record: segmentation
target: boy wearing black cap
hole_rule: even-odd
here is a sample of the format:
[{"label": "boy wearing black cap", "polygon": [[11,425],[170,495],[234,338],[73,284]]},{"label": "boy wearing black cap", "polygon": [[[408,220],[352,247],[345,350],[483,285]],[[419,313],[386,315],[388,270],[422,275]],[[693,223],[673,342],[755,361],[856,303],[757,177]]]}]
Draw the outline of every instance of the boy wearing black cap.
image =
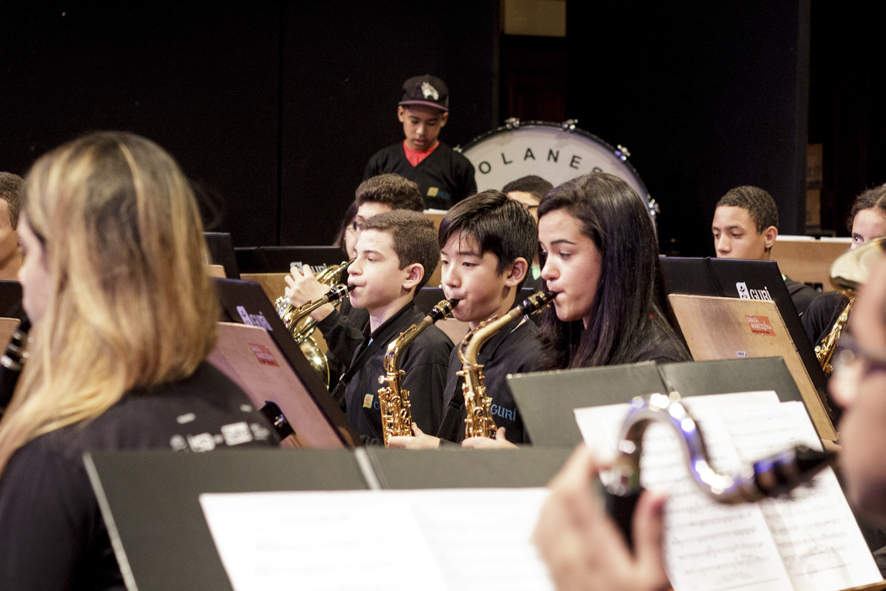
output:
[{"label": "boy wearing black cap", "polygon": [[417,183],[424,198],[426,207],[447,210],[455,203],[476,192],[476,185],[473,166],[468,159],[438,140],[439,133],[448,120],[449,110],[448,89],[443,81],[433,76],[425,75],[411,78],[404,83],[402,96],[398,108],[398,119],[403,125],[405,140],[379,151],[369,160],[364,173],[364,180],[385,173],[395,173]]}]

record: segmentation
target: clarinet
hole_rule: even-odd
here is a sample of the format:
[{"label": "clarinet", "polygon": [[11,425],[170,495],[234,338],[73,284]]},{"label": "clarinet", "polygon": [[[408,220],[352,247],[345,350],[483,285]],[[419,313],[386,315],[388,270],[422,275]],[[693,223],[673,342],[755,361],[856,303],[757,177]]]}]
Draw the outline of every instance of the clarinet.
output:
[{"label": "clarinet", "polygon": [[29,319],[25,315],[14,332],[5,352],[0,359],[0,417],[6,409],[11,400],[23,368],[27,358],[27,354],[25,350],[27,335],[31,327]]},{"label": "clarinet", "polygon": [[616,458],[611,471],[615,479],[602,489],[607,511],[619,527],[629,546],[633,546],[631,525],[635,508],[643,489],[640,484],[640,457],[645,430],[651,422],[660,422],[669,425],[675,430],[682,445],[690,476],[702,492],[718,503],[732,505],[785,495],[798,486],[808,483],[815,475],[836,462],[836,453],[821,452],[800,446],[777,453],[754,463],[753,468],[746,473],[729,475],[716,472],[709,463],[707,449],[698,425],[680,402],[679,394],[675,392],[668,396],[659,393],[633,399],[620,432]]}]

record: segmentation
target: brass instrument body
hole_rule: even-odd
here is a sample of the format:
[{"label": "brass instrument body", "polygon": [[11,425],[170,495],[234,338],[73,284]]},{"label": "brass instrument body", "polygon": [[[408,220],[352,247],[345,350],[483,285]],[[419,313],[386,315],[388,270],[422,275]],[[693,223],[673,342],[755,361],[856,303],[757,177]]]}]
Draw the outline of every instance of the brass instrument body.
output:
[{"label": "brass instrument body", "polygon": [[830,375],[833,370],[832,359],[842,335],[848,322],[852,306],[855,299],[851,297],[838,318],[835,322],[833,328],[821,344],[815,346],[814,350],[817,358],[825,374]]},{"label": "brass instrument body", "polygon": [[869,242],[862,247],[846,252],[835,260],[829,269],[828,274],[831,281],[841,294],[847,297],[849,301],[836,321],[831,331],[821,344],[815,347],[815,354],[825,374],[830,375],[833,370],[831,360],[839,344],[839,340],[848,322],[854,299],[858,291],[867,281],[876,262],[881,254],[886,248],[886,238],[879,238]]},{"label": "brass instrument body", "polygon": [[379,383],[384,386],[378,390],[378,394],[384,443],[387,448],[390,436],[412,436],[412,418],[409,392],[401,387],[405,372],[400,369],[400,358],[404,350],[428,327],[450,314],[457,301],[442,300],[419,323],[411,325],[389,344],[383,362],[386,375],[379,376]]},{"label": "brass instrument body", "polygon": [[532,295],[521,304],[515,307],[503,316],[483,322],[466,336],[459,346],[458,353],[463,369],[456,374],[464,378],[463,391],[466,414],[465,423],[465,439],[476,437],[494,438],[497,428],[491,412],[491,399],[487,396],[483,374],[483,365],[478,363],[479,352],[483,345],[502,328],[519,317],[540,310],[553,301],[556,294],[541,292]]},{"label": "brass instrument body", "polygon": [[[276,312],[298,345],[310,364],[320,376],[328,388],[330,376],[328,362],[325,355],[320,349],[312,335],[318,323],[309,317],[310,313],[324,304],[342,300],[345,294],[335,299],[319,303],[322,299],[312,302],[308,302],[299,307],[293,306],[285,296],[279,297],[274,303]],[[346,261],[336,265],[330,266],[315,277],[319,283],[331,286],[341,284],[343,277],[352,261]]]}]

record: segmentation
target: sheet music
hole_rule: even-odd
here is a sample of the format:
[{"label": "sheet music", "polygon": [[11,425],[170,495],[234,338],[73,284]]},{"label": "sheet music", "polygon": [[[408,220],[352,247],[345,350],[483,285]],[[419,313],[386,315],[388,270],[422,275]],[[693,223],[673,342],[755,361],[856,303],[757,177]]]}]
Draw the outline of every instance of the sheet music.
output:
[{"label": "sheet music", "polygon": [[202,494],[199,499],[224,566],[235,591],[256,591],[277,588],[290,588],[333,591],[358,588],[365,591],[408,590],[553,590],[547,571],[529,540],[547,491],[537,489],[464,489],[408,491],[362,491]]},{"label": "sheet music", "polygon": [[[796,490],[792,501],[778,500],[734,507],[719,506],[700,493],[690,480],[675,434],[662,425],[651,425],[644,439],[644,450],[655,449],[655,455],[646,453],[641,459],[641,478],[646,488],[669,490],[670,498],[666,512],[668,572],[676,591],[695,589],[786,589],[833,591],[878,582],[881,578],[831,469],[815,479],[815,488]],[[730,473],[761,458],[800,443],[820,449],[820,441],[801,402],[778,403],[778,398],[757,392],[745,402],[742,395],[691,397],[683,401],[701,425],[715,469]],[[611,447],[627,409],[626,404],[576,410],[576,418],[588,445]]]},{"label": "sheet music", "polygon": [[[644,438],[644,453],[641,459],[641,480],[644,488],[669,492],[669,499],[665,513],[666,538],[665,545],[667,568],[671,584],[676,591],[712,591],[738,589],[745,591],[782,591],[793,587],[760,509],[757,505],[724,506],[716,503],[701,493],[691,480],[676,436],[670,428],[660,424],[651,424]],[[615,439],[627,410],[627,404],[575,410],[575,417],[588,446],[613,448]],[[734,470],[741,463],[725,428],[706,429],[710,406],[719,404],[718,397],[692,397],[692,411],[702,426],[713,466],[720,471]],[[748,399],[777,405],[778,400],[774,393],[753,393]],[[742,404],[743,395],[724,395],[722,403],[726,408]]]},{"label": "sheet music", "polygon": [[[880,581],[881,577],[833,471],[829,468],[815,478],[813,487],[795,489],[790,500],[766,500],[759,504],[787,569],[797,589],[806,590],[844,589]],[[748,407],[730,411],[730,432],[743,461],[749,464],[756,460],[791,446],[804,444],[814,449],[821,449],[820,442],[801,402],[787,402],[772,408]]]}]

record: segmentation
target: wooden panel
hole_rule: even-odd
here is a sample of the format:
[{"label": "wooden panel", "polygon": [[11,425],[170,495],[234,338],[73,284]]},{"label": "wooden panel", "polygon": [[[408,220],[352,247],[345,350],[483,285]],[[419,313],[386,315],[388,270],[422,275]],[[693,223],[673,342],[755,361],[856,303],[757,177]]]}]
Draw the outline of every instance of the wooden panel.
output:
[{"label": "wooden panel", "polygon": [[780,237],[776,242],[771,251],[771,259],[776,261],[782,273],[794,280],[806,283],[820,283],[825,291],[834,291],[835,289],[828,278],[827,272],[832,262],[849,248],[850,242],[811,240],[795,240]]},{"label": "wooden panel", "polygon": [[696,361],[744,358],[782,357],[796,383],[820,438],[836,441],[836,431],[831,423],[823,403],[805,367],[774,303],[769,301],[671,294],[669,298],[692,355]]}]

